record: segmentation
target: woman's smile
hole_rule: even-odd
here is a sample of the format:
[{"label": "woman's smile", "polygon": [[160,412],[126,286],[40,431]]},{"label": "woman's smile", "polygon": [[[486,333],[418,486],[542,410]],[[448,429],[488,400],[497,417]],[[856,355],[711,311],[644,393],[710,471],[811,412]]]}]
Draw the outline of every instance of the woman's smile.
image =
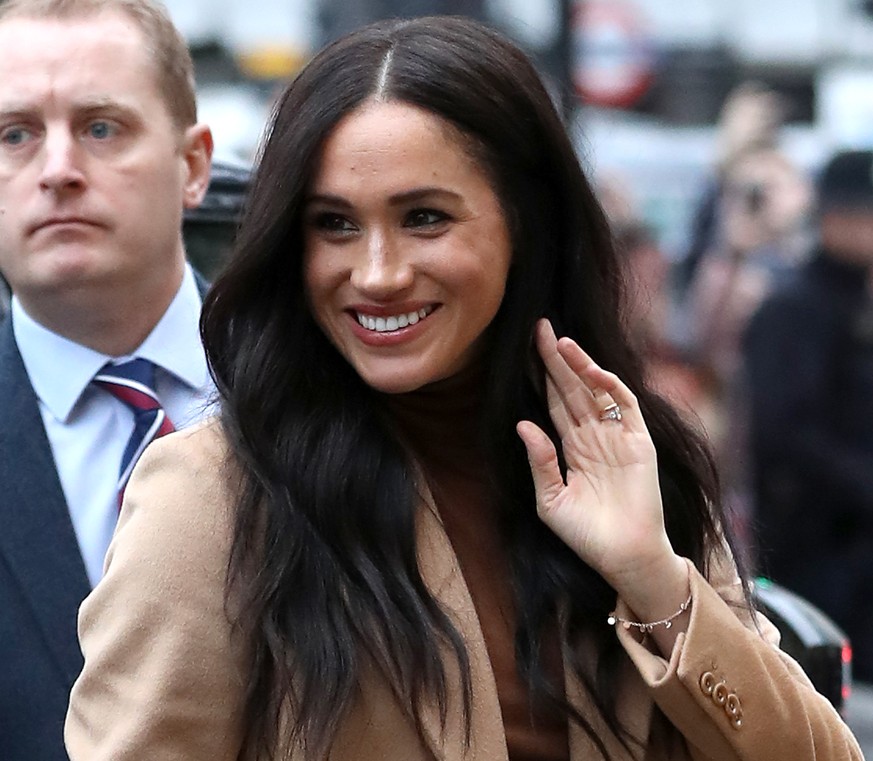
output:
[{"label": "woman's smile", "polygon": [[397,351],[415,351],[419,339],[427,339],[427,334],[436,327],[429,322],[438,305],[429,305],[425,307],[396,309],[373,308],[365,310],[353,310],[349,313],[352,332],[365,347],[387,350],[393,349],[393,356],[397,357]]},{"label": "woman's smile", "polygon": [[379,333],[392,332],[412,326],[425,319],[434,311],[435,307],[429,306],[414,310],[388,315],[376,314],[364,311],[355,311],[354,315],[358,322],[365,330]]}]

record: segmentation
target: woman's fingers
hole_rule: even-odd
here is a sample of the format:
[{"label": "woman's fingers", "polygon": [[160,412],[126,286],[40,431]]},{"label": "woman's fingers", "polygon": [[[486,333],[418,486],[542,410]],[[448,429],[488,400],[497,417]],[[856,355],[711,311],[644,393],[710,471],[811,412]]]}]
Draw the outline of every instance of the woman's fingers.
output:
[{"label": "woman's fingers", "polygon": [[[572,339],[564,337],[557,339],[548,320],[540,320],[537,327],[537,345],[547,371],[547,388],[550,411],[559,410],[568,419],[562,430],[553,412],[553,419],[562,436],[574,422],[593,419],[599,421],[604,410],[614,404],[619,404],[623,420],[626,413],[631,415],[627,421],[640,422],[638,407],[635,396],[617,376],[599,367],[589,355]],[[563,404],[558,405],[555,394]]]},{"label": "woman's fingers", "polygon": [[565,485],[560,470],[554,445],[545,433],[536,425],[529,421],[522,421],[517,424],[517,432],[526,447],[536,493],[538,505],[542,508],[554,502],[560,495]]},{"label": "woman's fingers", "polygon": [[614,374],[599,367],[587,353],[572,339],[562,338],[557,343],[557,351],[571,370],[591,392],[592,403],[590,413],[599,418],[604,409],[614,403],[619,405],[623,419],[636,424],[643,423],[636,397],[624,383]]},{"label": "woman's fingers", "polygon": [[[662,547],[664,532],[655,450],[633,393],[617,376],[601,368],[571,338],[558,339],[545,319],[537,325],[536,344],[546,369],[545,385],[550,416],[560,439],[553,441],[530,420],[517,423],[517,431],[526,448],[536,493],[538,513],[545,524],[562,540],[608,580],[619,578],[630,561],[636,562],[641,550]],[[610,405],[620,408],[612,418],[602,414]],[[557,447],[566,466],[566,479],[560,468]]]},{"label": "woman's fingers", "polygon": [[546,377],[546,391],[550,417],[555,426],[557,432],[562,439],[566,438],[569,434],[573,426],[576,422],[570,414],[562,397],[558,391],[553,380],[548,374]]},{"label": "woman's fingers", "polygon": [[[559,350],[559,342],[548,320],[539,320],[537,327],[537,347],[546,369],[548,379],[552,381],[554,390],[559,395],[568,414],[577,423],[593,414],[595,410],[594,400],[591,391],[581,378],[578,372],[570,366]],[[553,401],[550,400],[550,409]]]}]

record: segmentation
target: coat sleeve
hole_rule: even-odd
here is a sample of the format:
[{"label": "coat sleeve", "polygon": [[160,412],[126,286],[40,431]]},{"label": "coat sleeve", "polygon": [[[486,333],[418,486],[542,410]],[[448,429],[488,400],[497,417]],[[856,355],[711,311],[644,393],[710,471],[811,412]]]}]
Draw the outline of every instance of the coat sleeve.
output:
[{"label": "coat sleeve", "polygon": [[244,690],[242,649],[236,641],[225,610],[225,576],[231,534],[230,501],[226,484],[223,440],[215,423],[194,430],[173,434],[153,443],[139,462],[128,485],[118,526],[106,560],[104,577],[83,604],[79,614],[79,637],[85,660],[84,669],[73,688],[65,728],[65,738],[71,761],[143,761],[236,761],[240,752]]},{"label": "coat sleeve", "polygon": [[[864,761],[859,745],[831,703],[817,692],[798,664],[778,648],[779,634],[775,627],[759,613],[753,618],[744,603],[741,586],[731,561],[718,564],[708,581],[688,562],[693,603],[687,632],[679,635],[669,660],[653,653],[633,630],[616,627],[619,639],[647,685],[655,702],[684,738],[694,761],[831,761]],[[632,617],[632,612],[619,601],[619,616]]]}]

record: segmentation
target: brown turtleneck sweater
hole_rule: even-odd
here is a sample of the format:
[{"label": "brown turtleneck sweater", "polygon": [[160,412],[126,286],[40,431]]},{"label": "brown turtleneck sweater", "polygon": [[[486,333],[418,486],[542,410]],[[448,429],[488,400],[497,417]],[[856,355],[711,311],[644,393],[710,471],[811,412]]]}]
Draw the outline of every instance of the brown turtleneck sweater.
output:
[{"label": "brown turtleneck sweater", "polygon": [[[569,758],[567,720],[559,712],[532,709],[528,686],[519,676],[516,664],[514,641],[517,613],[510,583],[510,566],[499,528],[495,497],[484,476],[484,460],[477,436],[482,384],[481,369],[475,368],[414,392],[390,397],[389,407],[420,462],[474,602],[495,676],[510,761],[565,761]],[[562,670],[559,646],[555,635],[544,649],[547,670],[560,681]]]}]

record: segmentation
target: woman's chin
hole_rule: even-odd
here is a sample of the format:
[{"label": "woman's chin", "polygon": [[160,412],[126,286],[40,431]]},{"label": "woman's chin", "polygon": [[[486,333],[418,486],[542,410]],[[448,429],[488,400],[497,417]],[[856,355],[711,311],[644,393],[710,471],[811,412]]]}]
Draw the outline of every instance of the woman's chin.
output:
[{"label": "woman's chin", "polygon": [[441,372],[423,367],[412,367],[404,366],[375,368],[355,366],[355,369],[362,380],[375,391],[386,394],[397,394],[410,393],[430,384],[448,377],[451,372]]},{"label": "woman's chin", "polygon": [[362,375],[362,378],[367,385],[374,390],[380,393],[389,394],[398,394],[409,393],[417,390],[429,382],[429,380],[422,381],[407,374],[398,374],[397,376],[391,377],[382,376],[370,378]]}]

